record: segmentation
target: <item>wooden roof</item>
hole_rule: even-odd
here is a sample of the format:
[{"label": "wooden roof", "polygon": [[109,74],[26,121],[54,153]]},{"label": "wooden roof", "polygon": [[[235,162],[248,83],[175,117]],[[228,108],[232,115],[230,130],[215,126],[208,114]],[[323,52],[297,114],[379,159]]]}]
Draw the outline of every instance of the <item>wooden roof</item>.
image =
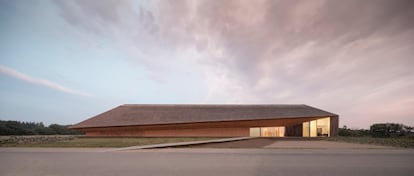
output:
[{"label": "wooden roof", "polygon": [[193,123],[204,122],[211,122],[234,121],[267,119],[293,118],[310,117],[330,117],[338,115],[306,105],[272,105],[268,104],[264,105],[212,105],[208,104],[204,105],[161,105],[129,104],[127,105],[122,105],[84,121],[72,126],[71,128],[109,127],[114,126],[152,125],[165,124]]}]

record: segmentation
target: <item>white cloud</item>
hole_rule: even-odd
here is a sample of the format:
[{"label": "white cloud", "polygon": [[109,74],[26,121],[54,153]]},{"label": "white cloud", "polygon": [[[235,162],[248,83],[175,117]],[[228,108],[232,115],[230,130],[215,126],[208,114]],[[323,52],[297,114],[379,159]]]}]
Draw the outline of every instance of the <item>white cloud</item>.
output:
[{"label": "white cloud", "polygon": [[[374,122],[388,120],[377,115],[378,109],[387,105],[387,112],[392,112],[394,116],[387,115],[390,121],[413,124],[412,117],[414,110],[404,107],[404,113],[398,112],[403,104],[414,98],[412,82],[414,77],[413,60],[414,43],[413,2],[409,0],[383,1],[317,1],[311,3],[307,1],[246,1],[173,1],[151,1],[148,7],[135,8],[127,1],[122,1],[113,8],[113,0],[92,4],[76,1],[69,3],[58,3],[62,17],[75,27],[94,34],[98,32],[102,35],[118,43],[119,48],[138,64],[146,66],[153,77],[167,79],[174,72],[189,68],[200,71],[205,78],[200,81],[207,86],[202,102],[211,103],[305,103],[340,114],[342,123],[349,126],[366,127]],[[182,53],[192,49],[197,55],[197,60]],[[182,63],[190,62],[195,63],[188,67],[181,67]]]},{"label": "white cloud", "polygon": [[33,77],[17,71],[13,69],[0,65],[0,73],[2,73],[9,76],[34,84],[39,85],[52,89],[65,93],[82,96],[91,97],[91,94],[72,89],[66,87],[57,83],[47,80],[40,78]]}]

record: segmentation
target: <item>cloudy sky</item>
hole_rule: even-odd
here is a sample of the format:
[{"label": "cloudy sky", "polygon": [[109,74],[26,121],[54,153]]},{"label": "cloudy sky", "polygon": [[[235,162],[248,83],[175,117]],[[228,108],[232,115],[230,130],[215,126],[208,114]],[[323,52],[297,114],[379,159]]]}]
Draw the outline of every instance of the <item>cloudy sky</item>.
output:
[{"label": "cloudy sky", "polygon": [[340,115],[340,125],[356,128],[367,128],[370,124],[380,122],[396,122],[414,126],[414,1],[388,0],[339,0],[327,1],[323,0],[303,1],[286,0],[194,1],[179,1],[65,0],[0,0],[0,119],[30,121],[50,123],[73,124],[122,104],[194,104],[308,104]]}]

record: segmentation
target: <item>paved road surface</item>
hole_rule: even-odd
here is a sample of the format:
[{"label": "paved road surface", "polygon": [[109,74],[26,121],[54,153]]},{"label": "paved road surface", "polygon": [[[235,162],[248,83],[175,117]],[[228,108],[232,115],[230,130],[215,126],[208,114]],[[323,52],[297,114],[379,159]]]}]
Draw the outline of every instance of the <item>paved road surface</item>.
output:
[{"label": "paved road surface", "polygon": [[328,149],[298,149],[294,150],[280,149],[180,149],[158,149],[122,152],[101,152],[103,149],[38,149],[28,148],[24,149],[14,148],[0,148],[0,175],[4,176],[13,175],[29,175],[33,176],[62,175],[72,176],[77,175],[120,175],[124,176],[133,175],[149,176],[154,175],[205,176],[218,175],[234,176],[255,175],[279,175],[283,176],[294,175],[348,175],[371,175],[375,176],[388,175],[412,175],[414,171],[414,150],[376,149],[342,150]]},{"label": "paved road surface", "polygon": [[296,138],[254,138],[254,139],[235,141],[231,142],[217,143],[209,143],[189,146],[192,148],[264,148],[285,149],[392,149],[393,147],[374,145],[361,144],[341,142],[333,141],[329,141],[318,139]]}]

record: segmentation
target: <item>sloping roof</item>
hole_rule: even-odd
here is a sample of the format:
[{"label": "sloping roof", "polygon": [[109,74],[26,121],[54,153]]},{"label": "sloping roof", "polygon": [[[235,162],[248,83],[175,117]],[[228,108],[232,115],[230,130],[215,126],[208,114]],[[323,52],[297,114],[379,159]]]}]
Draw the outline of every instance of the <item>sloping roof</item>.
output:
[{"label": "sloping roof", "polygon": [[191,123],[202,122],[238,121],[243,120],[273,119],[284,118],[317,117],[337,116],[338,115],[306,105],[209,105],[156,105],[134,104],[122,105],[72,126],[71,128],[107,127],[114,126],[150,125],[163,124]]}]

